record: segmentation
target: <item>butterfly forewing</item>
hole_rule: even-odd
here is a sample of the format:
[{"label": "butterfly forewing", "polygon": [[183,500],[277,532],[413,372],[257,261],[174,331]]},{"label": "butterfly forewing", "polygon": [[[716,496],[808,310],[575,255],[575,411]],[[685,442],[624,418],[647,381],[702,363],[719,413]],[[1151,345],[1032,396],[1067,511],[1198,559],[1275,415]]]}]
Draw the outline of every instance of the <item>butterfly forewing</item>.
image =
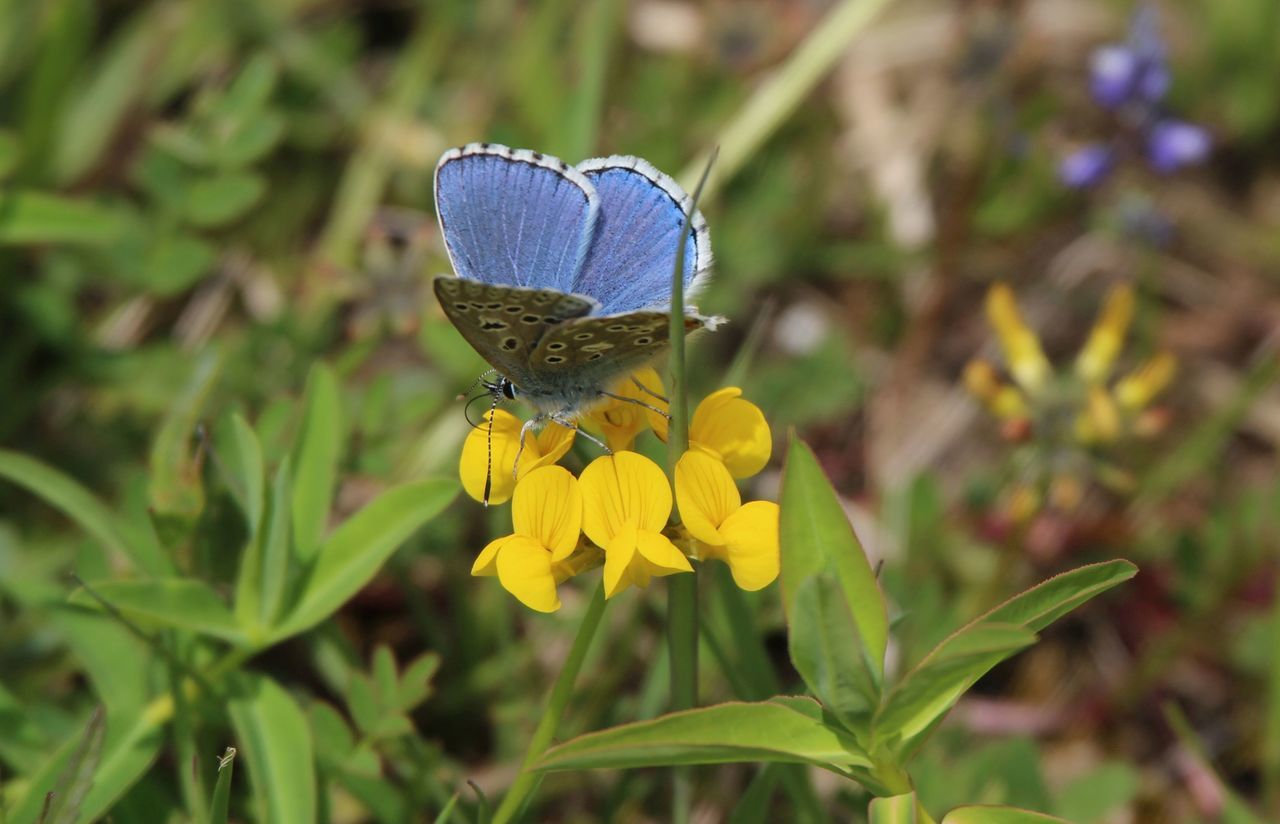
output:
[{"label": "butterfly forewing", "polygon": [[530,356],[546,333],[565,321],[587,315],[598,305],[589,299],[548,289],[531,289],[487,284],[442,275],[433,281],[435,293],[445,314],[468,342],[488,363],[518,386],[536,378],[530,367]]}]

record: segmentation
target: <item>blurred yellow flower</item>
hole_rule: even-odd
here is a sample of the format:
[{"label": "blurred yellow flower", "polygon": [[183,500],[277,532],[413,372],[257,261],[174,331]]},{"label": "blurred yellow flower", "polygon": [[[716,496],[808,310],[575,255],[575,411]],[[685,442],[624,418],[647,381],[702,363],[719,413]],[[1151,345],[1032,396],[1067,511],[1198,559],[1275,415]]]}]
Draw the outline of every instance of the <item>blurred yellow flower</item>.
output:
[{"label": "blurred yellow flower", "polygon": [[964,373],[964,382],[969,392],[985,404],[992,415],[1002,420],[1024,419],[1029,417],[1029,410],[1024,396],[1018,388],[1000,380],[994,367],[986,361],[975,360],[967,364]]},{"label": "blurred yellow flower", "polygon": [[1087,382],[1092,384],[1106,381],[1121,349],[1134,313],[1134,293],[1130,286],[1122,284],[1112,288],[1096,323],[1078,355],[1075,365],[1077,374]]},{"label": "blurred yellow flower", "polygon": [[986,301],[986,309],[989,320],[996,332],[1010,372],[1018,384],[1029,393],[1035,393],[1044,386],[1052,372],[1049,362],[1043,351],[1038,337],[1023,321],[1011,289],[1006,284],[997,284],[989,290]]},{"label": "blurred yellow flower", "polygon": [[623,451],[596,459],[583,471],[579,482],[583,499],[583,529],[589,539],[605,551],[604,575],[605,595],[611,597],[631,585],[644,588],[652,577],[693,571],[689,561],[662,532],[667,523],[672,507],[672,495],[669,483],[662,470],[649,459],[636,453]]},{"label": "blurred yellow flower", "polygon": [[1176,372],[1176,360],[1170,353],[1162,352],[1153,357],[1117,383],[1115,391],[1117,401],[1126,412],[1134,413],[1144,409],[1171,382]]},{"label": "blurred yellow flower", "polygon": [[573,569],[564,563],[577,547],[583,524],[583,498],[578,481],[564,467],[545,466],[528,471],[515,489],[512,510],[513,533],[490,542],[473,563],[472,576],[497,576],[502,586],[529,608],[542,612],[553,612],[561,607],[555,586],[573,574]]},{"label": "blurred yellow flower", "polygon": [[[488,503],[502,504],[511,498],[517,482],[514,472],[522,421],[510,413],[499,409],[485,415],[485,422],[469,433],[462,448],[459,471],[463,486],[468,495],[478,501],[484,501],[486,482],[490,485]],[[528,434],[519,463],[519,477],[523,478],[535,469],[554,464],[569,451],[574,441],[575,431],[549,421],[540,432]],[[488,423],[491,414],[493,422],[492,430]]]},{"label": "blurred yellow flower", "polygon": [[704,452],[690,451],[681,456],[675,471],[675,494],[682,522],[690,534],[705,547],[704,557],[718,559],[727,563],[736,584],[742,589],[752,591],[765,587],[778,577],[780,566],[779,535],[779,507],[776,503],[759,501],[742,504],[739,492],[729,471],[722,462]]},{"label": "blurred yellow flower", "polygon": [[591,410],[586,417],[586,421],[603,434],[611,450],[620,451],[630,449],[635,439],[649,424],[649,415],[654,414],[644,406],[651,406],[666,409],[668,405],[662,400],[663,384],[656,370],[651,367],[646,367],[621,379],[610,389],[611,393],[627,400],[612,398]]},{"label": "blurred yellow flower", "polygon": [[1076,420],[1076,436],[1079,441],[1086,444],[1114,441],[1121,435],[1121,417],[1114,398],[1106,388],[1101,386],[1093,386],[1089,388],[1084,408]]},{"label": "blurred yellow flower", "polygon": [[[770,458],[772,446],[772,437],[768,423],[758,407],[741,397],[743,391],[737,387],[725,387],[709,395],[698,405],[691,418],[689,429],[689,447],[722,461],[733,477],[739,479],[749,477],[762,470]],[[662,416],[649,411],[650,423],[658,437],[666,441],[669,422]],[[665,409],[666,404],[654,404]]]}]

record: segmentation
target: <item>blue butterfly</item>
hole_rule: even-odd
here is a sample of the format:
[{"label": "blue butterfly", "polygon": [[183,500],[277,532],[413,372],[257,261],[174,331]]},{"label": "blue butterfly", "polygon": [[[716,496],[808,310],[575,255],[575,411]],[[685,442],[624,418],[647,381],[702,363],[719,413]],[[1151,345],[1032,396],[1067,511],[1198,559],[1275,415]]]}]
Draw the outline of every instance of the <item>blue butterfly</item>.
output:
[{"label": "blue butterfly", "polygon": [[[462,335],[501,377],[485,384],[495,397],[524,398],[539,411],[535,421],[550,420],[575,429],[574,417],[611,395],[608,389],[618,380],[650,362],[668,348],[671,277],[690,198],[675,181],[642,159],[626,155],[591,159],[575,167],[547,154],[476,142],[444,153],[435,170],[435,194],[441,230],[456,277],[438,276],[432,285],[444,312]],[[694,213],[683,267],[686,296],[695,294],[708,278],[711,259],[709,233],[701,213]],[[686,307],[685,329],[714,328],[718,320]]]}]

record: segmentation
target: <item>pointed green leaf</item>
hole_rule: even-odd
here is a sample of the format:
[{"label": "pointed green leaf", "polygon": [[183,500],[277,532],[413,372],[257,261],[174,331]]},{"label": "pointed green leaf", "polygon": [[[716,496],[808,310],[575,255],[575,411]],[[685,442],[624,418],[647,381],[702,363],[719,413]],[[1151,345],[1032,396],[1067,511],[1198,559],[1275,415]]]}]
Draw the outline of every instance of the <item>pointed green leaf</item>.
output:
[{"label": "pointed green leaf", "polygon": [[917,803],[915,792],[889,797],[874,798],[869,804],[869,824],[916,824],[919,820],[917,813]]},{"label": "pointed green leaf", "polygon": [[925,730],[941,715],[947,711],[974,682],[998,663],[1035,642],[1037,636],[1025,628],[1007,624],[984,623],[961,630],[944,641],[902,678],[889,693],[874,722],[877,740],[886,740],[896,736],[908,739]]},{"label": "pointed green leaf", "polygon": [[230,791],[234,769],[234,760],[237,750],[229,746],[218,760],[217,778],[212,799],[209,817],[209,824],[227,824],[228,820]]},{"label": "pointed green leaf", "polygon": [[0,246],[35,244],[72,244],[99,245],[111,243],[123,234],[127,224],[115,209],[84,200],[36,191],[0,191]]},{"label": "pointed green leaf", "polygon": [[954,809],[943,818],[941,824],[1070,824],[1063,819],[1045,814],[1008,807],[985,805],[974,805]]},{"label": "pointed green leaf", "polygon": [[194,438],[201,412],[217,380],[221,359],[215,350],[209,350],[197,359],[188,379],[167,413],[153,442],[149,458],[150,474],[148,492],[152,507],[157,513],[196,517],[204,505],[204,494],[199,459]]},{"label": "pointed green leaf", "polygon": [[266,183],[262,177],[251,172],[226,172],[194,181],[184,202],[185,215],[192,225],[203,228],[214,228],[226,225],[242,217],[257,204],[267,189]]},{"label": "pointed green leaf", "polygon": [[261,527],[265,492],[265,472],[262,448],[255,432],[242,415],[236,413],[225,419],[218,431],[218,444],[220,459],[215,466],[224,473],[224,482],[245,515],[246,526],[251,539]]},{"label": "pointed green leaf", "polygon": [[237,678],[229,708],[238,743],[247,765],[254,796],[259,801],[261,813],[257,820],[274,824],[308,824],[316,820],[316,782],[311,733],[305,717],[291,696],[272,679],[256,674],[245,674]]},{"label": "pointed green leaf", "polygon": [[794,665],[813,694],[855,730],[864,731],[866,720],[879,700],[877,687],[860,643],[857,625],[834,575],[827,571],[809,576],[795,590],[788,635],[789,654]]},{"label": "pointed green leaf", "polygon": [[1039,631],[1083,603],[1133,577],[1139,569],[1129,561],[1121,559],[1088,565],[1057,575],[1014,597],[982,616],[974,622],[999,622],[1019,625],[1035,631]]},{"label": "pointed green leaf", "polygon": [[376,686],[378,705],[386,709],[395,709],[396,705],[399,682],[399,678],[394,657],[389,647],[385,644],[379,644],[375,650],[373,658],[373,675]]},{"label": "pointed green leaf", "polygon": [[839,583],[856,625],[867,660],[878,682],[883,676],[884,655],[888,636],[887,612],[874,573],[850,524],[848,517],[810,449],[793,435],[791,439],[782,485],[780,523],[783,592],[789,626],[795,622],[798,588],[812,575],[830,571]]},{"label": "pointed green leaf", "polygon": [[163,575],[172,570],[171,563],[152,543],[144,540],[131,540],[127,525],[121,522],[88,490],[72,478],[37,460],[16,452],[0,449],[0,478],[5,478],[25,488],[65,514],[109,552],[121,558],[128,558],[143,571],[156,575]]},{"label": "pointed green leaf", "polygon": [[547,750],[536,766],[540,770],[619,768],[762,761],[812,764],[843,774],[851,766],[870,766],[870,760],[851,737],[779,702],[729,703],[671,714],[584,735]]},{"label": "pointed green leaf", "polygon": [[453,479],[429,479],[403,485],[385,492],[341,525],[328,537],[304,585],[296,606],[273,636],[276,641],[311,627],[328,617],[370,580],[390,555],[419,528],[438,514],[456,496],[458,485]]},{"label": "pointed green leaf", "polygon": [[304,402],[304,418],[293,458],[293,524],[294,550],[300,561],[307,562],[314,558],[320,546],[328,521],[334,490],[343,435],[341,400],[336,379],[331,369],[323,364],[316,364],[309,377]]},{"label": "pointed green leaf", "polygon": [[[92,592],[128,617],[141,623],[153,624],[196,632],[236,643],[243,643],[244,637],[232,613],[218,595],[204,583],[195,579],[169,578],[165,579],[104,581],[91,585]],[[99,600],[82,588],[73,593],[71,602],[100,608]]]},{"label": "pointed green leaf", "polygon": [[266,505],[265,520],[242,556],[238,575],[235,605],[237,621],[256,642],[262,640],[257,637],[261,630],[271,628],[279,617],[289,570],[291,538],[291,496],[292,484],[291,465],[285,460],[278,467]]}]

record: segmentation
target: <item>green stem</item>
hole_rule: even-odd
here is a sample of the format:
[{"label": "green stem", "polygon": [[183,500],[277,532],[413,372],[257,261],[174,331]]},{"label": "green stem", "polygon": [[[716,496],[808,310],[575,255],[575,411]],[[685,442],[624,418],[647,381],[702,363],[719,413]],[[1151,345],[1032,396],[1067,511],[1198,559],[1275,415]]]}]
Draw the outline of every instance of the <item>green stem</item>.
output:
[{"label": "green stem", "polygon": [[573,644],[548,698],[546,707],[532,737],[517,777],[503,799],[492,820],[492,824],[504,824],[515,819],[522,811],[528,799],[540,783],[541,774],[531,769],[552,742],[573,692],[573,687],[589,648],[599,626],[605,605],[604,589],[602,583],[597,588],[584,615]]},{"label": "green stem", "polygon": [[[706,194],[710,199],[739,170],[767,138],[781,125],[845,52],[851,39],[869,23],[888,0],[846,0],[828,14],[778,71],[758,89],[722,131],[718,141],[721,157],[716,174],[708,183]],[[680,177],[681,182],[692,180],[706,163],[706,155],[695,159]]]}]

